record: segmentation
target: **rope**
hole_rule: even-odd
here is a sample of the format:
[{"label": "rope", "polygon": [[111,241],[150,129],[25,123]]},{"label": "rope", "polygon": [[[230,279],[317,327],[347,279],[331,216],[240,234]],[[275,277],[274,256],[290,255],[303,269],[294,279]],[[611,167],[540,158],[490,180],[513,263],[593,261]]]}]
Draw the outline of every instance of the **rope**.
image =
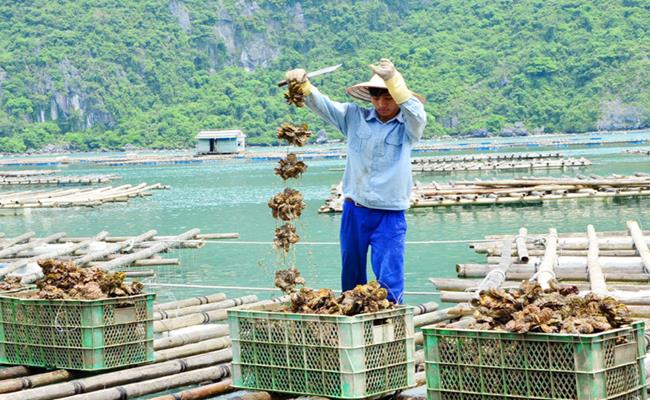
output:
[{"label": "rope", "polygon": [[[227,286],[207,285],[185,284],[178,284],[156,283],[145,283],[145,286],[165,287],[206,289],[227,290],[234,290],[257,291],[279,291],[280,289],[276,288],[260,287],[238,286]],[[407,295],[438,295],[441,293],[438,291],[405,291],[404,294]],[[340,293],[340,290],[333,290],[337,293]]]},{"label": "rope", "polygon": [[[437,240],[415,241],[408,241],[404,243],[411,245],[430,244],[452,244],[461,243],[459,244],[468,243],[483,243],[494,242],[495,240],[480,239],[476,240],[469,239],[465,240],[462,239],[458,240]],[[266,241],[246,241],[212,240],[205,240],[205,244],[231,244],[254,245],[272,245],[274,242]],[[340,245],[340,242],[298,242],[297,245]]]}]

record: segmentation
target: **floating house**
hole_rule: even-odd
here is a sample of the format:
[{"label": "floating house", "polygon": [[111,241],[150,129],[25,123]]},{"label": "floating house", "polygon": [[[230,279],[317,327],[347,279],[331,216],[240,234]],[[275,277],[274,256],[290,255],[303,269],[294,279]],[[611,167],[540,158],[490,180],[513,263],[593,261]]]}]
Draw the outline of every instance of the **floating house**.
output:
[{"label": "floating house", "polygon": [[197,141],[197,155],[208,154],[228,154],[242,152],[245,148],[245,139],[246,135],[240,130],[204,130],[199,132],[196,137]]}]

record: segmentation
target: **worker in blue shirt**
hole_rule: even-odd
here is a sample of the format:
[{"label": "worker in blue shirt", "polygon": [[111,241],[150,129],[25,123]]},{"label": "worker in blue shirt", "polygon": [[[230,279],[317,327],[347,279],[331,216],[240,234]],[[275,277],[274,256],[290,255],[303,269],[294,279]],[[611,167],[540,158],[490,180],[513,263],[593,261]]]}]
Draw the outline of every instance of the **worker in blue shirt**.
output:
[{"label": "worker in blue shirt", "polygon": [[371,247],[371,264],[377,280],[388,291],[388,300],[401,304],[404,291],[404,254],[406,230],[405,210],[409,208],[412,185],[410,158],[412,146],[420,140],[427,120],[422,98],[408,89],[403,78],[389,59],[381,59],[378,64],[370,65],[373,75],[369,81],[354,85],[346,89],[349,95],[372,104],[373,108],[363,108],[353,103],[339,103],[322,94],[309,82],[304,69],[294,69],[286,73],[286,79],[298,81],[305,96],[305,104],[327,122],[331,123],[347,137],[347,158],[342,187],[344,200],[340,234],[342,265],[342,287],[344,291],[367,282],[366,270],[368,247]]}]

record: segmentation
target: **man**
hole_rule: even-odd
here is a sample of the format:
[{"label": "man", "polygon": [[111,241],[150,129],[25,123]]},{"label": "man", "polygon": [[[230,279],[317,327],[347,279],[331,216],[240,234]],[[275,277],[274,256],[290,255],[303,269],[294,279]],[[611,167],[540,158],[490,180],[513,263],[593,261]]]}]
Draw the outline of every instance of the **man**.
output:
[{"label": "man", "polygon": [[405,210],[409,207],[412,184],[410,158],[412,146],[420,140],[426,121],[423,100],[408,89],[403,78],[389,59],[381,59],[377,65],[369,65],[374,73],[370,81],[351,86],[346,90],[349,95],[372,103],[373,109],[362,108],[352,103],[341,103],[330,100],[309,82],[303,69],[296,69],[286,73],[286,80],[297,80],[305,95],[305,104],[313,111],[340,130],[347,138],[347,160],[343,180],[343,194],[345,198],[340,233],[342,264],[342,287],[344,291],[367,282],[366,269],[368,247],[371,247],[371,264],[378,282],[387,290],[389,300],[401,304],[404,290],[404,253],[406,229]]}]

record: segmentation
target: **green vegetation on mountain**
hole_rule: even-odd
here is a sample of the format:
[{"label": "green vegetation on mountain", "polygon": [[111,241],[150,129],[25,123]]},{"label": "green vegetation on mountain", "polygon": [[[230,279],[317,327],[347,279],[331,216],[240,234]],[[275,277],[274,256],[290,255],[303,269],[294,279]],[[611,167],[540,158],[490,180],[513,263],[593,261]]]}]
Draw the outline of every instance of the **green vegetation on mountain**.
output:
[{"label": "green vegetation on mountain", "polygon": [[464,134],[486,130],[494,134],[516,129],[547,132],[650,127],[650,3],[646,0],[498,0],[281,1],[215,0],[17,0],[0,2],[0,151],[20,152],[50,144],[77,149],[121,148],[126,145],[161,148],[188,147],[199,129],[243,129],[250,143],[275,144],[275,128],[285,121],[308,122],[314,130],[325,129],[331,136],[337,133],[306,111],[287,106],[276,84],[285,70],[297,67],[315,69],[342,62],[344,66],[335,73],[315,79],[314,83],[335,100],[352,101],[344,93],[345,86],[369,78],[367,64],[388,56],[404,74],[411,88],[426,96],[429,121],[425,135]]}]

